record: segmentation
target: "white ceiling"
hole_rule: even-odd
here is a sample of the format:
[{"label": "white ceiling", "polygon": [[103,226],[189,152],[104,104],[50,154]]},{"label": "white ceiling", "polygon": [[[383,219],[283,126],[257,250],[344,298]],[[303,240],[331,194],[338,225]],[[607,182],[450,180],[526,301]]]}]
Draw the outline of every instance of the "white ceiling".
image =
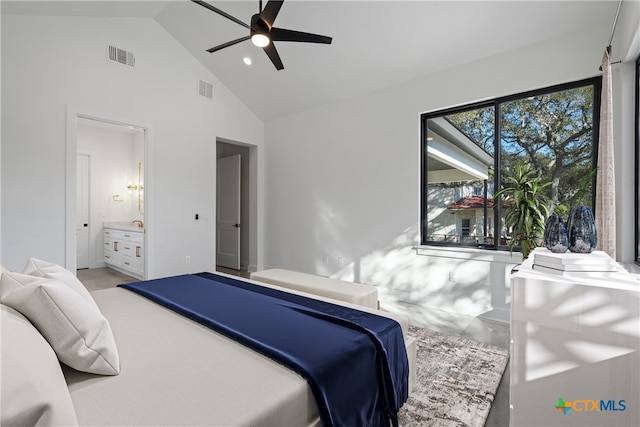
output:
[{"label": "white ceiling", "polygon": [[[617,0],[591,1],[524,1],[370,1],[288,0],[283,4],[274,26],[334,37],[332,45],[275,42],[286,69],[277,71],[263,52],[248,41],[211,54],[206,49],[249,34],[247,29],[187,0],[153,1],[61,1],[2,1],[2,14],[62,15],[153,18],[161,25],[262,119],[266,121],[340,100],[376,91],[438,71],[586,28],[597,23],[612,27],[618,4]],[[258,12],[258,0],[236,0],[232,1],[209,1],[215,6],[247,23],[253,14]],[[251,66],[245,65],[242,60],[246,55],[254,59]],[[609,40],[602,40],[603,50]]]}]

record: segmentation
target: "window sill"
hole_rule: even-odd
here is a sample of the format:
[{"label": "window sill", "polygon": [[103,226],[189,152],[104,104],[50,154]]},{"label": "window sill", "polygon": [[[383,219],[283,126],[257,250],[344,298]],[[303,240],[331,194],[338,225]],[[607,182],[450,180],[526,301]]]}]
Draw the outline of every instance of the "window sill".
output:
[{"label": "window sill", "polygon": [[417,255],[459,259],[492,262],[499,262],[511,264],[517,264],[522,262],[522,255],[518,252],[501,251],[473,248],[465,247],[443,246],[433,246],[420,245],[412,248],[416,251]]}]

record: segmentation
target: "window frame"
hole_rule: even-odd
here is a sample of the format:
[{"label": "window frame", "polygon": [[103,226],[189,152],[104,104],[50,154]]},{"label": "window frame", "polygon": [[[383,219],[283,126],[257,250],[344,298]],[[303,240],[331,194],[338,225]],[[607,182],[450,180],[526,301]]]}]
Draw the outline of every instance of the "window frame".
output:
[{"label": "window frame", "polygon": [[635,146],[635,201],[634,205],[635,217],[635,263],[640,265],[640,181],[640,98],[640,54],[635,63],[635,118],[634,122],[635,126],[634,132]]},{"label": "window frame", "polygon": [[[428,200],[427,165],[428,159],[427,144],[427,121],[430,119],[481,108],[494,107],[494,150],[493,183],[495,191],[500,190],[501,174],[501,146],[499,140],[502,131],[500,122],[501,112],[500,105],[521,99],[574,89],[587,86],[593,86],[592,136],[592,165],[597,169],[597,159],[599,134],[602,76],[598,76],[571,82],[565,83],[496,98],[480,102],[472,103],[450,108],[435,110],[421,114],[420,151],[420,204],[421,208],[420,219],[420,245],[425,246],[440,246],[477,248],[493,250],[510,250],[509,245],[500,245],[500,238],[494,238],[493,242],[457,243],[427,240],[428,232]],[[501,210],[500,203],[494,203],[493,207],[488,209],[485,202],[484,217],[484,223],[488,222],[488,210],[493,209],[493,230],[500,230]],[[592,187],[592,209],[595,215],[595,199],[596,179],[594,175]],[[640,240],[639,232],[635,237]],[[485,199],[486,197],[486,184],[485,186]],[[640,251],[637,243],[636,249]],[[513,249],[520,251],[519,247]]]}]

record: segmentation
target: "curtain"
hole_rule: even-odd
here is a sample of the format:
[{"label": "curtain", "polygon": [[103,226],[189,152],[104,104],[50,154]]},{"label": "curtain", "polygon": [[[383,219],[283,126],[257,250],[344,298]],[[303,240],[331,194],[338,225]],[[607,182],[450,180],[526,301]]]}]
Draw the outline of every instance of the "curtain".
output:
[{"label": "curtain", "polygon": [[602,86],[598,155],[598,167],[596,181],[596,193],[595,218],[598,236],[597,250],[602,250],[616,260],[616,232],[614,155],[613,132],[612,91],[612,83],[610,59],[610,51],[607,47],[602,60],[602,69],[603,73]]}]

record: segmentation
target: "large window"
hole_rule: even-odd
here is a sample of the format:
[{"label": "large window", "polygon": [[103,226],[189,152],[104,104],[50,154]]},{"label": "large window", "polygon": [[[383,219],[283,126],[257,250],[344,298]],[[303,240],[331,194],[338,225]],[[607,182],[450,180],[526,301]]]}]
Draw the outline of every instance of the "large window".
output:
[{"label": "large window", "polygon": [[565,214],[573,206],[578,204],[593,206],[593,196],[600,86],[600,79],[596,78],[448,110],[422,114],[422,244],[463,245],[499,249],[506,249],[511,237],[503,225],[504,204],[494,200],[493,195],[516,164],[522,163],[534,169],[544,182],[549,183],[545,190],[550,212]]}]

